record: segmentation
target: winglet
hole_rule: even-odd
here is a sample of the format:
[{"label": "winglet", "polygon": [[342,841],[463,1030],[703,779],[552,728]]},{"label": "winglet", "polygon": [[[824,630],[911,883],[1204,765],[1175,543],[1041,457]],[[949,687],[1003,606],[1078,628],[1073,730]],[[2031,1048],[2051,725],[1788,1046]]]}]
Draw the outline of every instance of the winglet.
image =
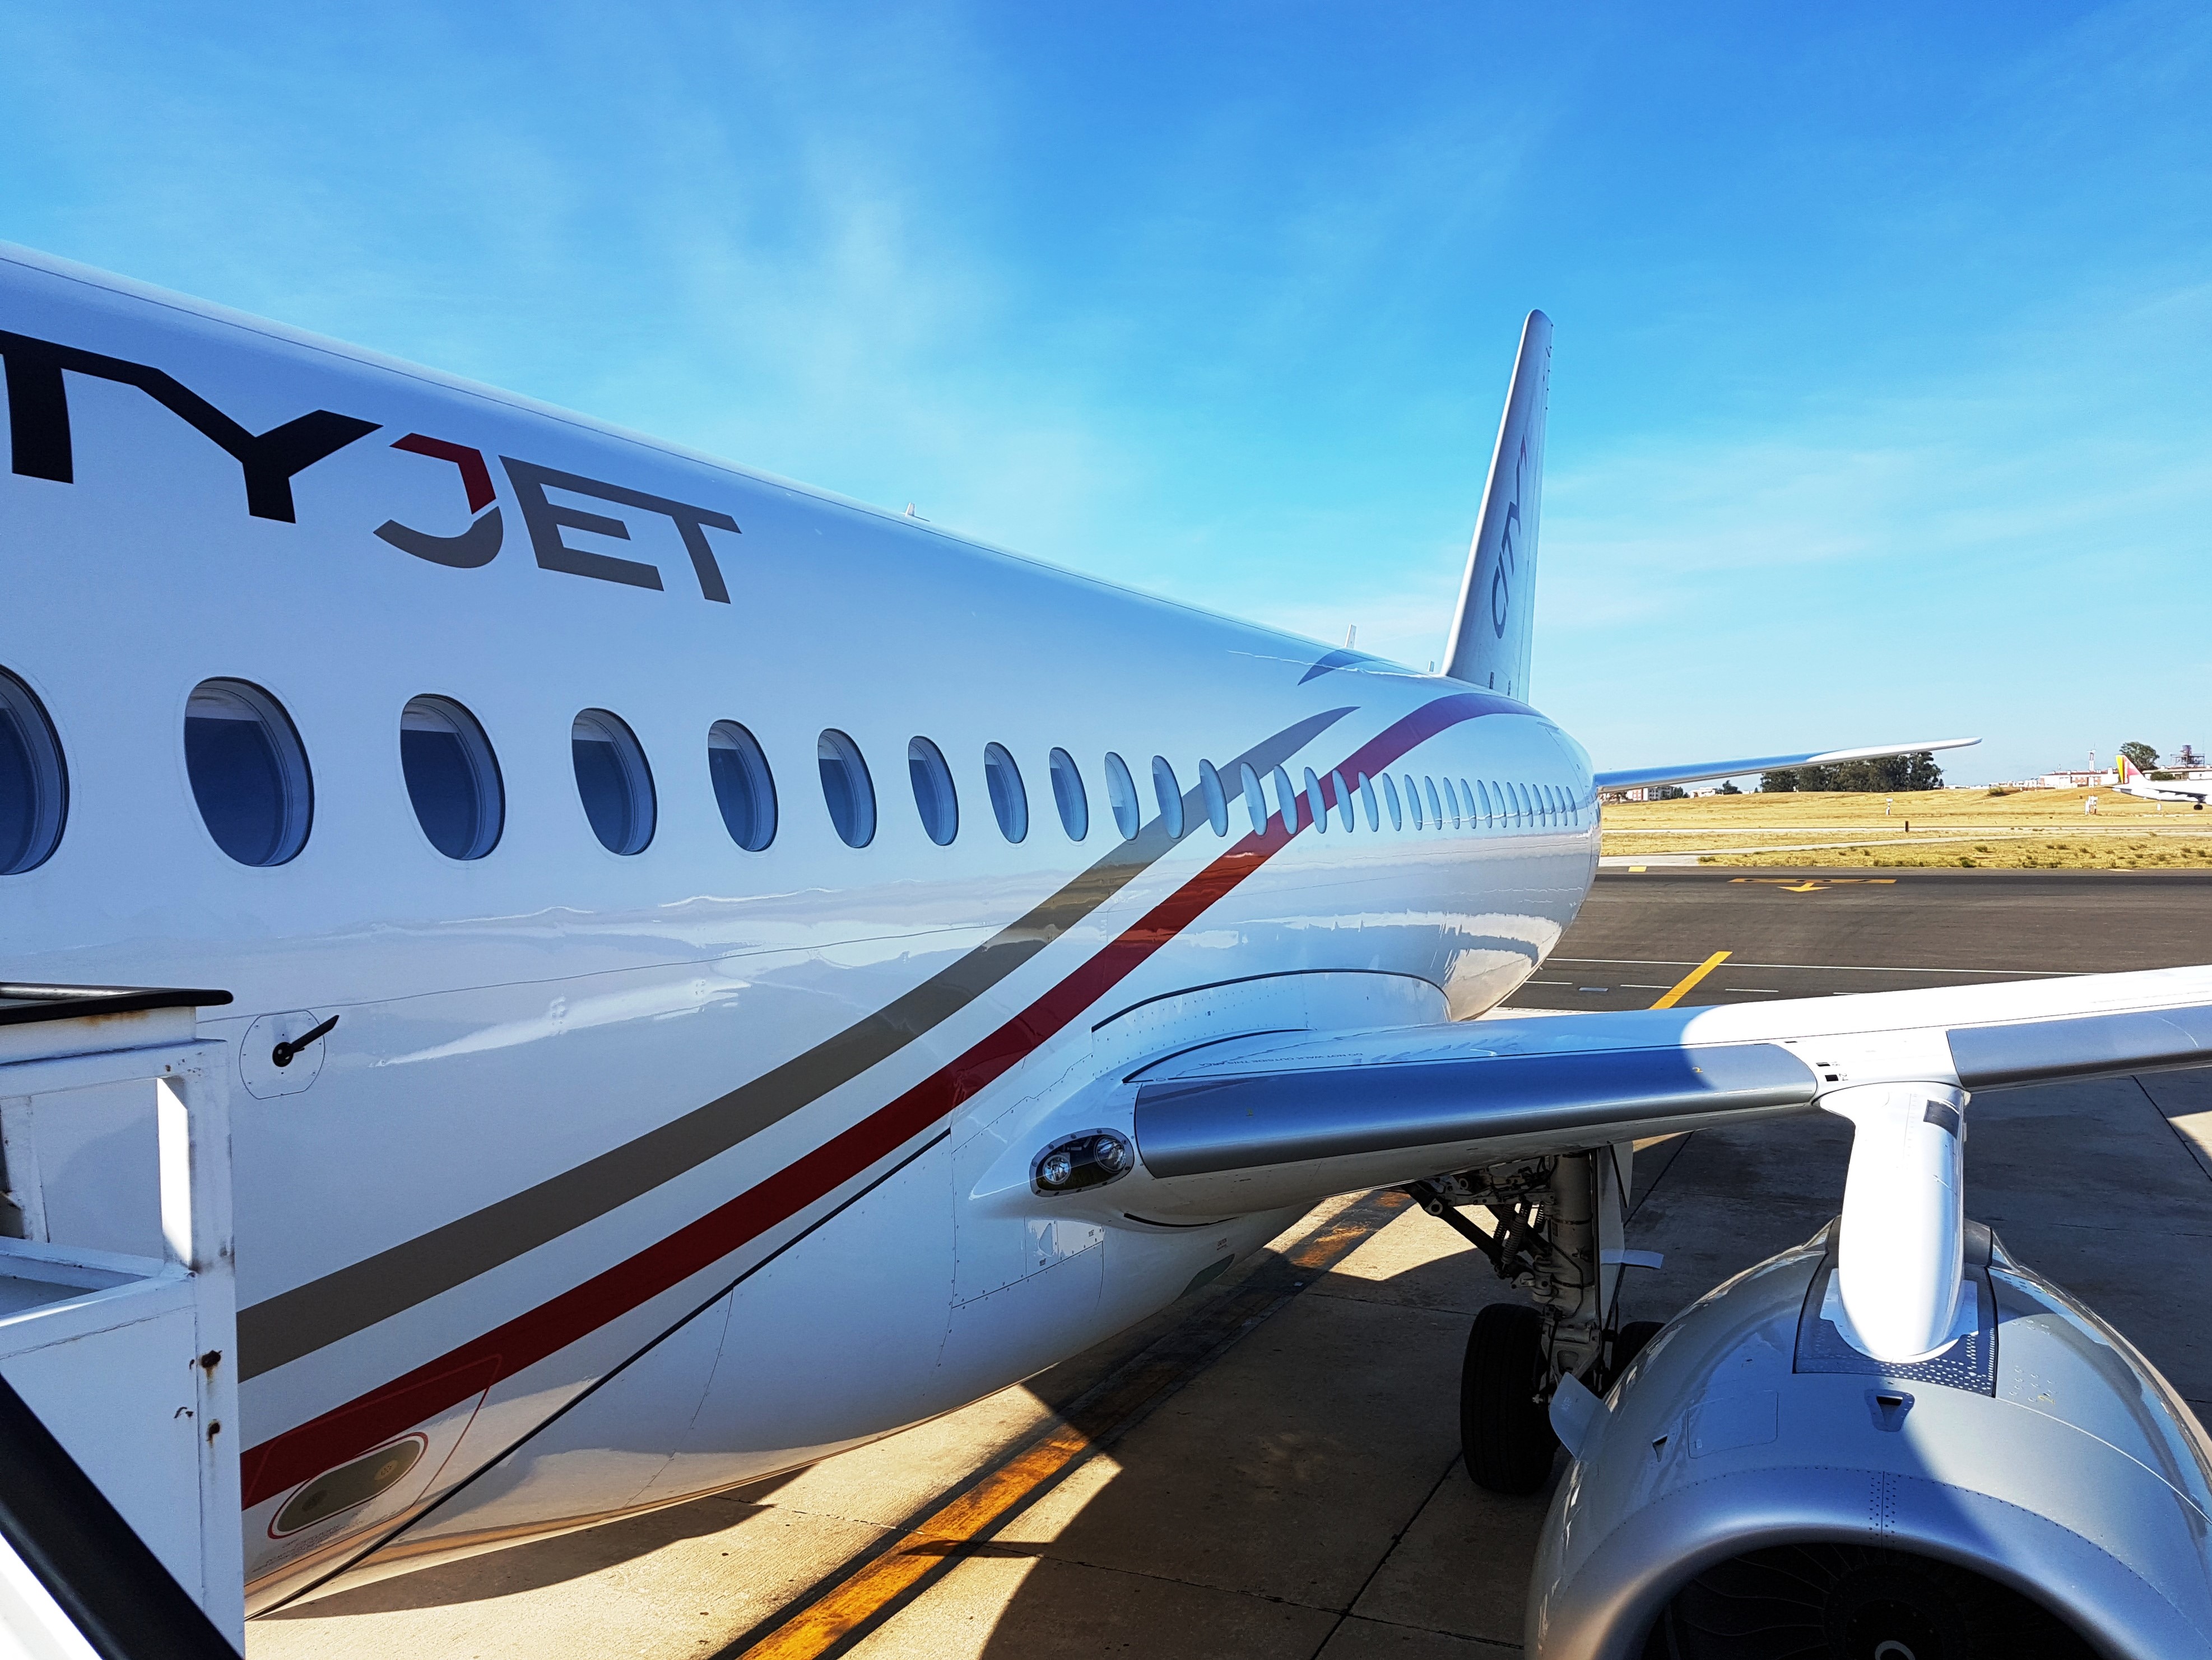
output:
[{"label": "winglet", "polygon": [[1542,312],[1530,312],[1526,322],[1486,483],[1483,502],[1446,648],[1443,672],[1449,677],[1524,700],[1528,696],[1535,563],[1552,336],[1552,322]]}]

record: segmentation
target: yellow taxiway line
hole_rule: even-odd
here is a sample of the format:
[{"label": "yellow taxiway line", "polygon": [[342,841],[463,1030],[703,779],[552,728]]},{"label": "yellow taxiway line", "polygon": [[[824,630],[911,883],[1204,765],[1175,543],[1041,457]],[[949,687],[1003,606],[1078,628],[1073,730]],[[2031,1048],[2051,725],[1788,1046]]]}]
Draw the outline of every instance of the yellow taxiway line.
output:
[{"label": "yellow taxiway line", "polygon": [[1666,992],[1650,1006],[1654,1009],[1670,1008],[1732,954],[1725,950],[1712,954]]}]

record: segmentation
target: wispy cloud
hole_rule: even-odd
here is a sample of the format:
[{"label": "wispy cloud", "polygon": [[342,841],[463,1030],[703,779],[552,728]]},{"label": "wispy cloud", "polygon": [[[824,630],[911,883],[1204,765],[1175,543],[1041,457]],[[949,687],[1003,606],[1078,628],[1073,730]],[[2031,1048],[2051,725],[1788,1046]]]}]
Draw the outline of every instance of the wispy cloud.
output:
[{"label": "wispy cloud", "polygon": [[1158,21],[973,4],[591,8],[576,0],[329,14],[251,3],[213,21],[91,1],[17,14],[0,73],[0,234],[543,397],[1184,599],[1425,665],[1442,648],[1521,313],[1540,303],[1559,322],[1540,589],[1537,694],[1608,757],[1865,736],[1864,724],[1942,712],[2001,727],[2017,761],[2191,707],[2171,650],[2078,669],[2086,617],[2188,610],[2201,580],[2212,430],[2212,20],[2172,3],[1938,15],[1898,7],[1712,24],[1600,7],[1570,39],[1543,17],[1378,6],[1360,14],[1212,0]]}]

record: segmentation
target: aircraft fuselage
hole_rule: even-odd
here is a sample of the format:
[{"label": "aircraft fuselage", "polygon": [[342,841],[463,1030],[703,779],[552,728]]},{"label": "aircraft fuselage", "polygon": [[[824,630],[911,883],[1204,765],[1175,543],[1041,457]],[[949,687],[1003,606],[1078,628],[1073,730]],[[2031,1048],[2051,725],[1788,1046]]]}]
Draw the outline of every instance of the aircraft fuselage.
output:
[{"label": "aircraft fuselage", "polygon": [[[1149,1055],[1247,1031],[1470,1017],[1496,1004],[1536,967],[1583,903],[1595,863],[1598,814],[1583,751],[1526,704],[1091,581],[890,514],[426,373],[19,253],[0,266],[10,423],[0,664],[42,706],[67,765],[66,822],[44,862],[0,879],[10,980],[222,987],[234,996],[202,1030],[231,1042],[248,1575],[264,1607],[408,1526],[392,1551],[422,1554],[750,1481],[978,1398],[1141,1318],[1279,1228],[1281,1213],[1165,1225],[1128,1216],[1079,1220],[978,1187],[1087,1081]],[[185,739],[196,687],[242,682],[282,708],[312,777],[304,840],[283,863],[240,863],[212,832]],[[500,824],[482,856],[449,857],[428,839],[402,761],[401,711],[426,695],[464,707],[495,753]],[[576,718],[617,715],[651,770],[641,850],[612,851],[580,799]],[[122,1118],[41,1158],[76,1172],[84,1242],[133,1248],[126,1197],[152,1176]],[[774,773],[773,836],[757,852],[734,840],[708,762],[715,723],[741,725]],[[848,846],[824,794],[825,730],[865,758],[875,824]],[[941,846],[924,827],[908,751],[921,736],[948,763],[957,824]],[[984,769],[991,744],[1018,770],[1026,827],[1002,818]],[[1087,825],[1073,836],[1051,775],[1054,750],[1080,775]],[[339,1024],[283,1068],[266,1052],[335,1014]]]}]

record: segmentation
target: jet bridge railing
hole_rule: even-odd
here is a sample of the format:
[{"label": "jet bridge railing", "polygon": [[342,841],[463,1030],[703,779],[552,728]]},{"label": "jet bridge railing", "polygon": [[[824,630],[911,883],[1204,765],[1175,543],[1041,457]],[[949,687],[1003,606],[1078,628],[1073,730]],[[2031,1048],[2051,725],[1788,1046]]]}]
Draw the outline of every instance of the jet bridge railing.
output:
[{"label": "jet bridge railing", "polygon": [[[198,1035],[195,1007],[230,1001],[222,992],[0,984],[0,1154],[6,1183],[0,1209],[0,1377],[233,1648],[244,1650],[235,1317],[228,1102],[229,1045]],[[17,1517],[59,1514],[52,1495],[24,1491],[42,1465],[32,1460],[0,1473],[9,1487],[0,1529],[93,1649],[102,1656],[179,1652],[160,1643],[148,1649],[86,1627],[79,1614],[126,1587],[53,1582],[84,1555],[15,1537]],[[21,1605],[20,1598],[0,1598],[0,1625]],[[116,1569],[83,1566],[95,1579]]]}]

